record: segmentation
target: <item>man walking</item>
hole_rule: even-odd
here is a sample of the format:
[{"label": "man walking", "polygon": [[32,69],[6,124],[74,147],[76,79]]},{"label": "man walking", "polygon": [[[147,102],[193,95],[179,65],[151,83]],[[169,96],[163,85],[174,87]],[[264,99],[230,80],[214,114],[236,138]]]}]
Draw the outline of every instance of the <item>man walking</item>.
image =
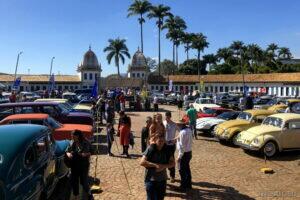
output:
[{"label": "man walking", "polygon": [[[165,114],[165,121],[162,123],[164,124],[166,133],[165,134],[166,139],[166,143],[171,155],[174,157],[174,155],[176,148],[175,143],[176,145],[176,138],[175,140],[177,127],[175,122],[173,122],[171,118],[172,116],[170,111],[167,111]],[[171,183],[174,183],[175,181],[175,166],[171,168],[169,168],[171,180]]]},{"label": "man walking", "polygon": [[187,114],[189,118],[189,125],[196,140],[197,140],[197,135],[196,124],[197,116],[197,112],[192,103],[189,105],[189,109],[187,110]]},{"label": "man walking", "polygon": [[181,179],[180,184],[180,189],[181,191],[185,191],[192,188],[191,183],[191,176],[190,163],[192,156],[192,132],[190,128],[186,126],[184,122],[180,120],[177,124],[180,131],[179,134],[177,141],[178,156],[177,161],[179,165],[179,171]]}]

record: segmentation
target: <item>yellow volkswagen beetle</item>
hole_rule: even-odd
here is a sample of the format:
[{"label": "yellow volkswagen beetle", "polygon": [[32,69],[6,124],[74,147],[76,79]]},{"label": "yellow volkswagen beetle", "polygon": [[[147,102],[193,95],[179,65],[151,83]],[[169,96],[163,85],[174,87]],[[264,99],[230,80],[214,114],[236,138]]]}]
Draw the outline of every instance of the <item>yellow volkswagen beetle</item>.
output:
[{"label": "yellow volkswagen beetle", "polygon": [[274,112],[272,111],[262,109],[260,110],[247,110],[243,112],[241,112],[237,118],[237,119],[224,122],[216,126],[214,130],[214,136],[219,139],[220,142],[225,141],[231,142],[231,143],[235,141],[237,135],[241,132],[247,129],[258,125],[268,116],[274,114]]},{"label": "yellow volkswagen beetle", "polygon": [[295,103],[296,103],[300,102],[300,99],[288,99],[280,101],[277,104],[273,105],[268,108],[267,109],[271,111],[278,112],[278,111],[286,109],[288,106],[288,104]]},{"label": "yellow volkswagen beetle", "polygon": [[300,114],[288,113],[281,113],[272,115],[266,118],[261,125],[253,127],[247,130],[240,133],[237,137],[235,143],[241,147],[246,150],[259,151],[263,152],[267,157],[272,157],[278,152],[286,150],[300,149]]}]

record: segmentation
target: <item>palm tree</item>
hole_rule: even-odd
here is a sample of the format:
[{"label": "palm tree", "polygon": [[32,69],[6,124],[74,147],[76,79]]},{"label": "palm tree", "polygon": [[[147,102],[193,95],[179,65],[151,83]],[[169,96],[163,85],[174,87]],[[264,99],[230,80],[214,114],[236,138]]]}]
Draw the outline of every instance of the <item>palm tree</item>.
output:
[{"label": "palm tree", "polygon": [[192,40],[194,36],[194,34],[192,33],[184,33],[183,37],[181,38],[181,42],[186,45],[184,47],[185,49],[186,55],[186,57],[187,55],[186,60],[189,60],[189,51],[191,47]]},{"label": "palm tree", "polygon": [[229,62],[233,56],[233,52],[232,49],[228,48],[221,48],[217,50],[217,56],[219,63],[222,59],[226,64],[229,64]]},{"label": "palm tree", "polygon": [[150,3],[146,0],[135,0],[130,6],[128,9],[128,17],[135,15],[139,15],[138,22],[139,20],[140,28],[141,46],[141,50],[143,53],[143,23],[145,23],[145,20],[143,16],[145,13],[149,12],[149,11],[151,7],[151,3]]},{"label": "palm tree", "polygon": [[292,57],[292,55],[289,48],[283,47],[281,47],[278,52],[278,57],[281,59],[291,59]]},{"label": "palm tree", "polygon": [[217,57],[213,54],[207,54],[203,56],[203,60],[205,64],[208,64],[209,68],[209,72],[211,70],[211,66],[212,64],[216,64],[217,60]]},{"label": "palm tree", "polygon": [[196,50],[197,50],[198,69],[198,73],[199,79],[200,81],[200,53],[203,52],[204,48],[207,48],[209,44],[206,40],[208,38],[201,33],[197,33],[193,38],[192,44],[192,48]]},{"label": "palm tree", "polygon": [[166,36],[169,39],[173,42],[173,62],[175,65],[175,53],[176,55],[176,65],[178,68],[178,47],[180,43],[182,36],[183,38],[184,32],[183,32],[187,27],[185,21],[180,17],[179,16],[175,16],[175,17],[171,15],[168,19],[166,19],[165,23],[162,28],[163,29],[168,29],[168,32]]},{"label": "palm tree", "polygon": [[114,58],[115,64],[115,65],[117,68],[118,72],[118,76],[120,76],[119,64],[120,58],[123,65],[125,62],[125,57],[130,58],[130,55],[128,51],[129,51],[125,43],[127,41],[124,39],[116,38],[118,39],[110,39],[108,40],[109,44],[108,46],[104,48],[104,52],[108,52],[107,57],[108,64],[110,64],[112,59]]},{"label": "palm tree", "polygon": [[252,72],[255,73],[256,73],[256,69],[259,63],[259,62],[263,61],[264,57],[263,59],[263,50],[256,44],[251,44],[249,45],[248,45],[247,49],[247,53],[249,57],[250,62],[251,60],[251,65],[250,65],[252,69]]},{"label": "palm tree", "polygon": [[170,12],[170,7],[160,4],[157,6],[152,6],[148,15],[149,20],[150,19],[155,18],[157,19],[156,23],[158,28],[158,66],[159,76],[160,74],[160,69],[161,55],[160,38],[161,30],[164,22],[164,18],[172,15]]},{"label": "palm tree", "polygon": [[[233,42],[230,46],[230,47],[233,51],[233,54],[235,58],[239,61],[239,62],[241,66],[241,52],[244,45],[245,44],[241,41],[237,41],[239,40],[235,41],[233,41]],[[240,60],[239,58],[240,56]]]}]

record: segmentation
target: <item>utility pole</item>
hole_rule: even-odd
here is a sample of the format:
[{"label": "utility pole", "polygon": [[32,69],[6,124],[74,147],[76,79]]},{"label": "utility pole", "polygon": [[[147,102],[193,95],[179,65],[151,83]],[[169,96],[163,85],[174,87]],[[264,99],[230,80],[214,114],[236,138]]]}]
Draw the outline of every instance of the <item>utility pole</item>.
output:
[{"label": "utility pole", "polygon": [[17,56],[17,60],[15,70],[14,79],[14,83],[16,81],[17,71],[19,63],[19,61],[20,55],[24,52],[20,51],[22,52],[19,52]]}]

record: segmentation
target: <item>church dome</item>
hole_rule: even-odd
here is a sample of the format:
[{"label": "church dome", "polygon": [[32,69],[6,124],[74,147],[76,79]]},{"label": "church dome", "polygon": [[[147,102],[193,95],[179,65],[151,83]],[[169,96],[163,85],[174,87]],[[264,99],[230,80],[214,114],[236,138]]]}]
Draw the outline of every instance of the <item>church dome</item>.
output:
[{"label": "church dome", "polygon": [[89,47],[89,49],[84,55],[83,60],[79,66],[78,67],[78,71],[87,70],[93,70],[98,71],[100,70],[100,66],[98,62],[97,56],[96,55],[91,49],[91,47]]},{"label": "church dome", "polygon": [[138,49],[136,53],[133,56],[131,67],[131,69],[134,68],[142,68],[146,69],[147,65],[146,59],[143,53]]}]

